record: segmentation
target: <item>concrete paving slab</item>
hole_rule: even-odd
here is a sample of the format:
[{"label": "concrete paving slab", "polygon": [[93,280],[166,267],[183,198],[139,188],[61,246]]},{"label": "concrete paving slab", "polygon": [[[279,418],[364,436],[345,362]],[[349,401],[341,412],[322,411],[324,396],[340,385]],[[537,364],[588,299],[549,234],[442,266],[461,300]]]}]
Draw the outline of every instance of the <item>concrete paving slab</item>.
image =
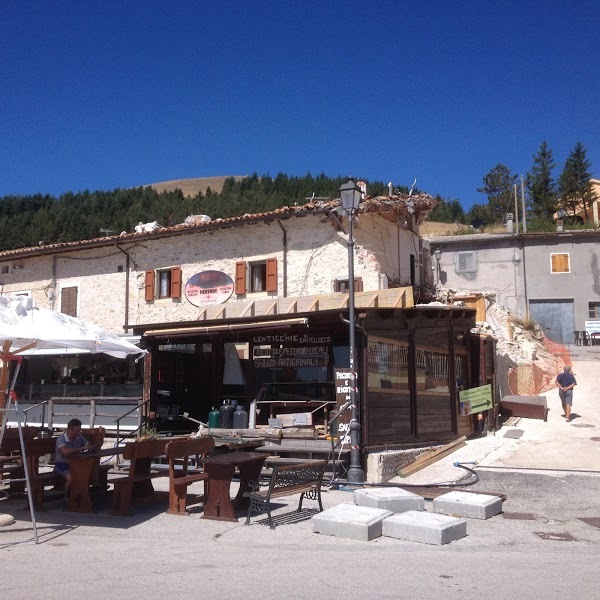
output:
[{"label": "concrete paving slab", "polygon": [[385,519],[382,526],[382,536],[436,545],[443,545],[467,536],[467,519],[426,512],[414,511],[408,511],[403,513],[397,514]]},{"label": "concrete paving slab", "polygon": [[313,526],[313,531],[317,533],[362,541],[368,541],[380,536],[382,532],[382,522],[385,518],[394,515],[392,511],[377,508],[358,506],[351,504],[339,504],[316,515],[311,519]]},{"label": "concrete paving slab", "polygon": [[439,496],[433,500],[433,512],[462,517],[466,517],[480,519],[487,519],[502,512],[502,500],[500,497],[484,494],[476,494],[468,492],[454,491]]},{"label": "concrete paving slab", "polygon": [[356,505],[389,510],[395,513],[405,512],[411,510],[420,511],[424,510],[424,498],[412,492],[398,488],[388,487],[369,487],[371,488],[358,489],[353,492],[353,500]]}]

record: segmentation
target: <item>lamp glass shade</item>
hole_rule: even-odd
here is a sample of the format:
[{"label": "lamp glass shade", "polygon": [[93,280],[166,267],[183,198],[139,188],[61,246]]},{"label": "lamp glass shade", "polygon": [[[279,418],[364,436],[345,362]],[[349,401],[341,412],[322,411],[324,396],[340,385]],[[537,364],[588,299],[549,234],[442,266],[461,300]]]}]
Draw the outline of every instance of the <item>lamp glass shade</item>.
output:
[{"label": "lamp glass shade", "polygon": [[345,211],[357,210],[360,204],[362,193],[362,191],[354,181],[350,180],[339,188],[342,206]]}]

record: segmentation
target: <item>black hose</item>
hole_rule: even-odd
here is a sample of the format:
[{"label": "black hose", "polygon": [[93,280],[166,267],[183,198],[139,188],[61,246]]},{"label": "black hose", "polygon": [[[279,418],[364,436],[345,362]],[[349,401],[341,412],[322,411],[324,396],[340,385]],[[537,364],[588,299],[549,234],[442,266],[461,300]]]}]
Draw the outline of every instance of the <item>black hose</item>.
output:
[{"label": "black hose", "polygon": [[346,486],[354,488],[359,487],[380,487],[403,488],[424,488],[447,487],[465,487],[473,485],[479,481],[479,477],[475,470],[466,466],[459,462],[457,462],[453,465],[468,471],[471,476],[469,479],[460,480],[452,482],[421,484],[383,483],[348,483],[347,481],[333,480],[329,483],[329,487],[335,485]]}]

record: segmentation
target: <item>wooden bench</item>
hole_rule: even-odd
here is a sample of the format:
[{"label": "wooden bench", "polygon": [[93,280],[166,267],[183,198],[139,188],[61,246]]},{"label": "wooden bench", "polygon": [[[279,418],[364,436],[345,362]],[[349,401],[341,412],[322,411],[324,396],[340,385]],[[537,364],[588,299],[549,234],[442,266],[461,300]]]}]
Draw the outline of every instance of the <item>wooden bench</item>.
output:
[{"label": "wooden bench", "polygon": [[29,475],[32,500],[34,509],[40,511],[44,511],[45,487],[50,486],[54,486],[56,490],[64,488],[64,478],[53,471],[40,472],[40,458],[54,453],[58,437],[50,437],[48,438],[36,438],[25,440],[25,450]]},{"label": "wooden bench", "polygon": [[152,458],[165,456],[167,442],[171,443],[177,439],[187,439],[185,438],[164,438],[155,440],[138,440],[125,444],[122,457],[130,463],[127,475],[109,479],[109,483],[114,484],[113,500],[111,514],[122,516],[130,516],[133,497],[145,497],[152,496],[154,489],[152,479],[169,475],[168,471],[156,469],[152,469]]},{"label": "wooden bench", "polygon": [[[6,427],[0,446],[0,480],[2,480],[7,476],[13,476],[22,477],[21,446],[17,427]],[[31,426],[24,426],[22,429],[24,440],[34,438],[38,432],[38,428]],[[14,491],[20,487],[24,491],[24,483],[19,486],[11,484],[11,490]]]},{"label": "wooden bench", "polygon": [[178,440],[167,443],[165,452],[169,462],[169,507],[167,513],[175,515],[188,515],[187,506],[187,490],[189,485],[200,481],[204,481],[204,497],[206,497],[208,475],[203,471],[189,468],[189,460],[191,456],[196,457],[196,466],[200,462],[198,457],[207,455],[214,451],[215,444],[212,435],[195,438],[190,438],[183,440]]},{"label": "wooden bench", "polygon": [[273,529],[274,525],[271,513],[271,499],[301,493],[297,511],[301,511],[304,497],[318,501],[319,511],[323,510],[321,498],[321,484],[325,467],[328,461],[314,461],[282,466],[274,465],[269,485],[264,491],[259,489],[244,493],[250,499],[250,503],[245,524],[249,524],[252,513],[267,512],[269,525]]}]

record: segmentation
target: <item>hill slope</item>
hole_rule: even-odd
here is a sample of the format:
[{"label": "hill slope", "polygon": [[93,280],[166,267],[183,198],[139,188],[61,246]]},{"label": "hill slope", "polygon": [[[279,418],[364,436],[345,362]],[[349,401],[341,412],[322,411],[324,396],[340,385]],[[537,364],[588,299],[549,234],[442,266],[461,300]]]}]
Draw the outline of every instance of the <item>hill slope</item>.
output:
[{"label": "hill slope", "polygon": [[[199,192],[205,195],[209,186],[213,192],[220,193],[222,190],[224,182],[229,176],[213,176],[215,177],[192,178],[175,180],[146,184],[142,187],[150,186],[160,193],[164,191],[169,192],[179,188],[186,197],[194,196]],[[242,180],[244,176],[233,176],[236,181]]]}]

